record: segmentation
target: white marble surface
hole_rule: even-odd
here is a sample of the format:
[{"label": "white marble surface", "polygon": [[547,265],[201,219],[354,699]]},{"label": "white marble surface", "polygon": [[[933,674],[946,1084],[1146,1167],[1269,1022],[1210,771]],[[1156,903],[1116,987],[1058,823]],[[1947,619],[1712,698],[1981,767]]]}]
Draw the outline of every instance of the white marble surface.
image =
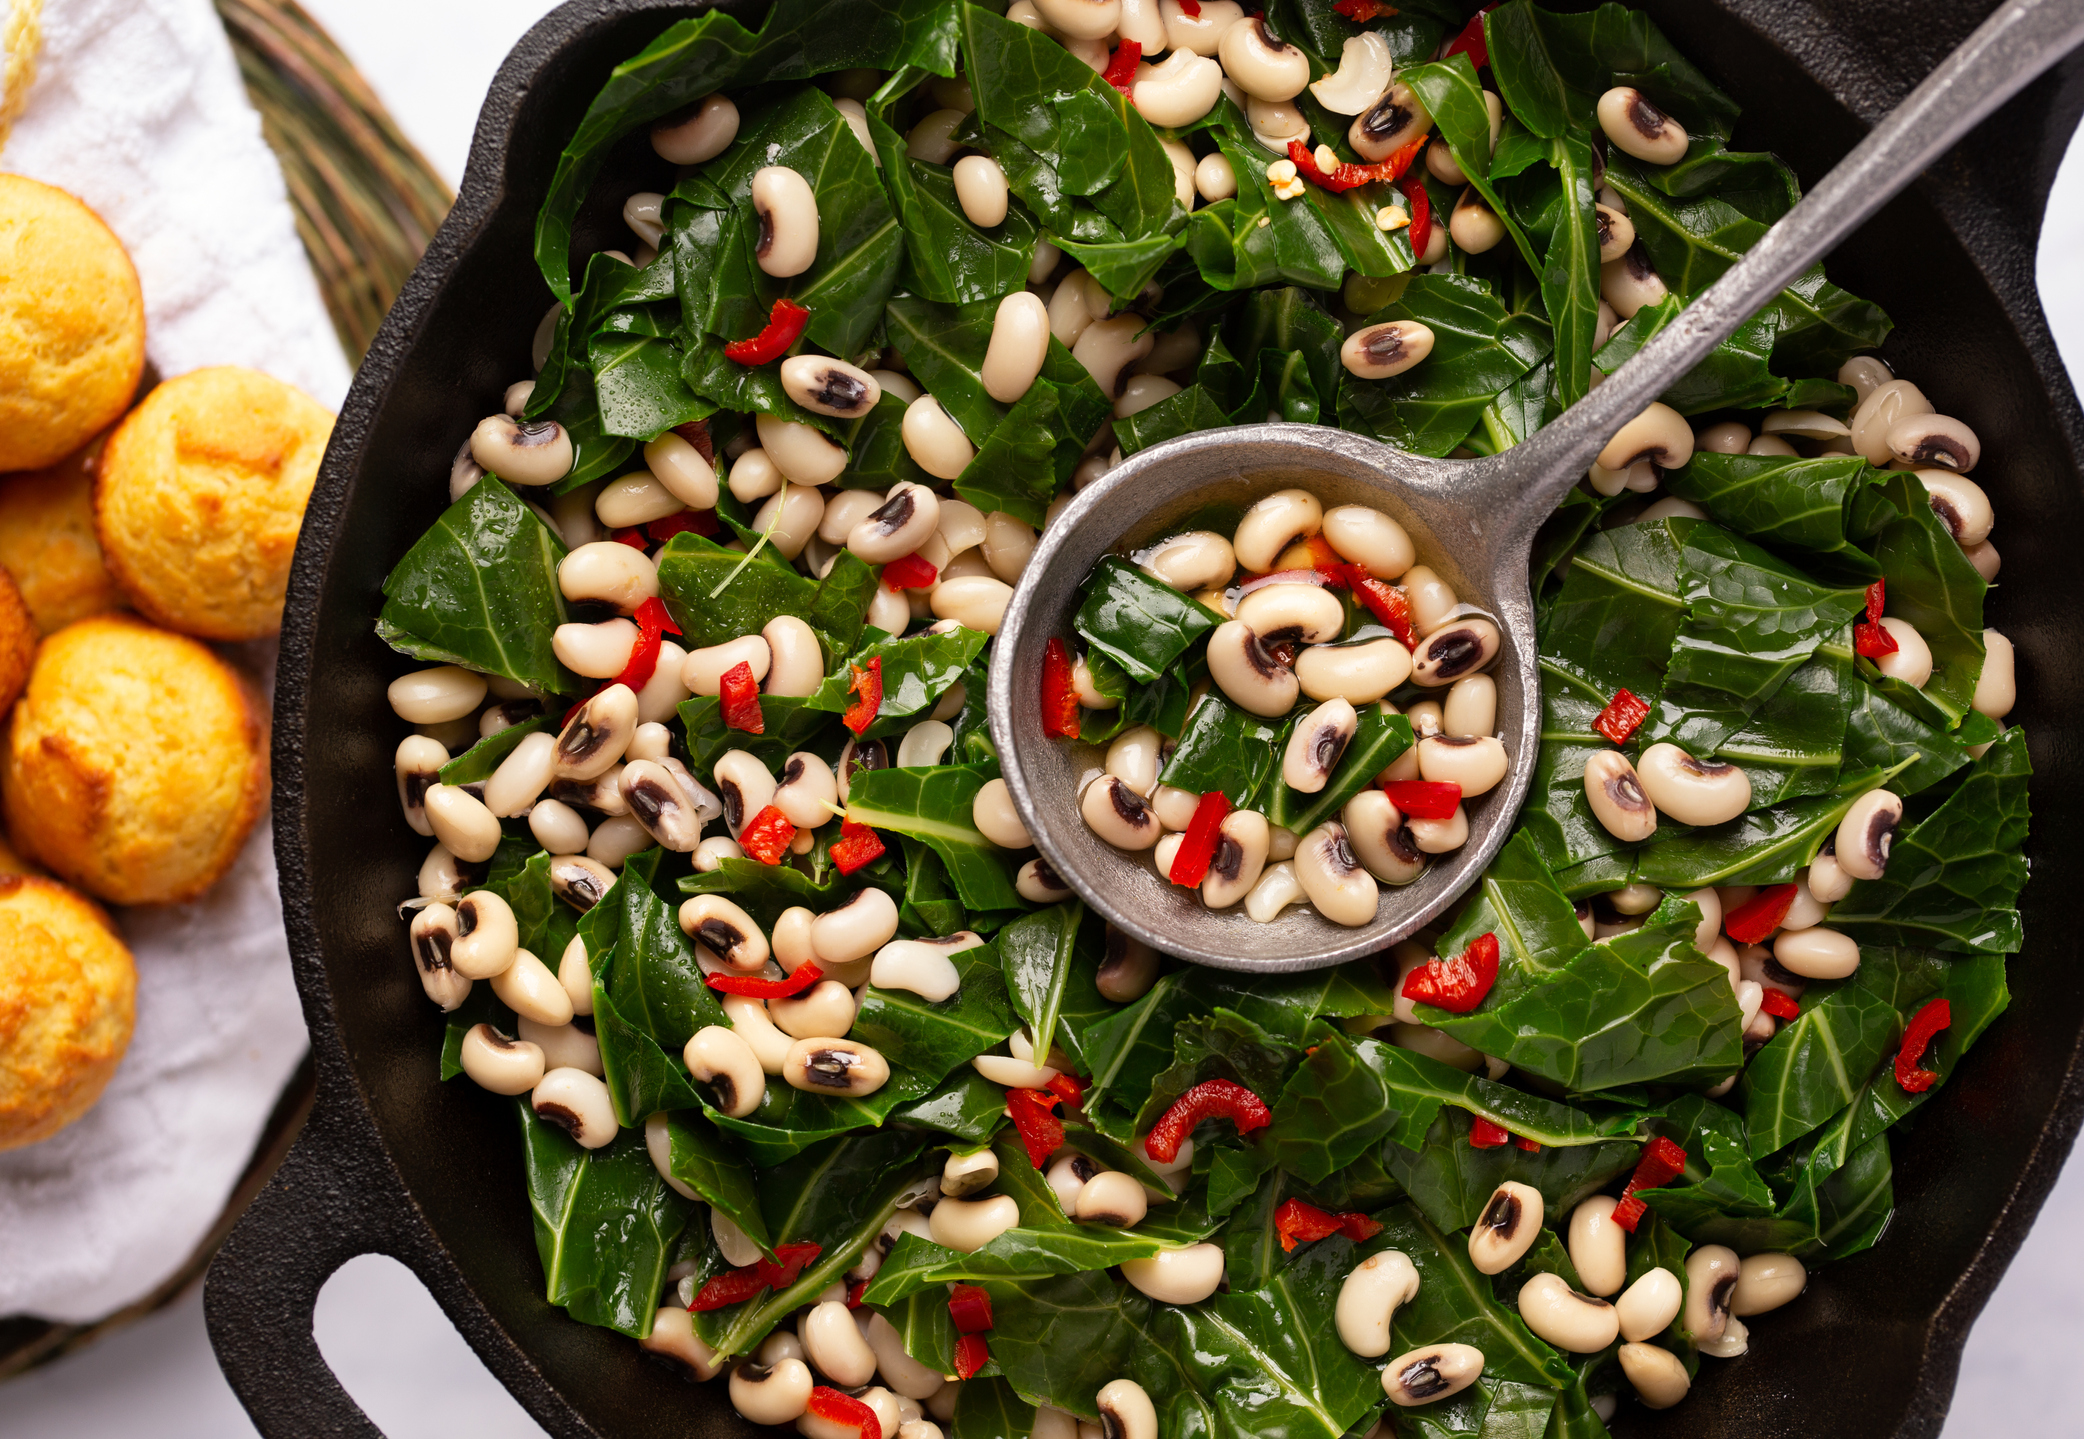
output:
[{"label": "white marble surface", "polygon": [[[2084,1404],[2084,1370],[2074,1360],[2084,1341],[2084,1162],[2071,1163],[1968,1343],[1947,1439],[2073,1439]],[[484,1370],[412,1275],[392,1261],[371,1256],[347,1265],[321,1295],[317,1327],[321,1347],[347,1387],[393,1439],[521,1439],[542,1433]],[[70,1358],[0,1387],[0,1433],[14,1439],[238,1439],[254,1432],[216,1369],[203,1330],[199,1296]],[[467,155],[477,103],[508,47],[549,4],[529,0],[304,0],[308,9],[333,31],[438,169],[455,181]],[[2053,198],[2039,262],[2044,299],[2072,371],[2084,376],[2084,145],[2073,151]]]}]

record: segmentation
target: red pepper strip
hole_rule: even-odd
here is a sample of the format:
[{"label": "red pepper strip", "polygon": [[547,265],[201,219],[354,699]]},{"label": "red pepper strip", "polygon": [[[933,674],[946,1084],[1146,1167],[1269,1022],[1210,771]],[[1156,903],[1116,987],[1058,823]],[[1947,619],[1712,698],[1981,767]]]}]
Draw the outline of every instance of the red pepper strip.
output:
[{"label": "red pepper strip", "polygon": [[1334,584],[1344,587],[1347,563],[1322,535],[1313,535],[1306,538],[1303,542],[1310,554],[1313,566],[1328,576]]},{"label": "red pepper strip", "polygon": [[1404,591],[1379,579],[1366,575],[1356,564],[1349,572],[1355,594],[1385,627],[1408,648],[1415,649],[1418,639],[1413,629],[1408,599]]},{"label": "red pepper strip", "polygon": [[1476,938],[1461,955],[1450,959],[1435,958],[1414,969],[1407,975],[1401,992],[1405,997],[1456,1013],[1468,1013],[1480,1005],[1495,983],[1500,960],[1500,947],[1495,933],[1487,933]]},{"label": "red pepper strip", "polygon": [[722,717],[727,728],[740,730],[757,735],[764,733],[764,717],[760,706],[758,685],[749,662],[742,661],[720,676],[720,693]]},{"label": "red pepper strip", "polygon": [[1168,873],[1171,883],[1188,887],[1198,887],[1205,877],[1219,845],[1220,826],[1233,807],[1222,791],[1211,791],[1202,795]]},{"label": "red pepper strip", "polygon": [[744,1302],[767,1290],[769,1286],[754,1266],[721,1273],[707,1281],[695,1295],[689,1307],[692,1312],[708,1312]]},{"label": "red pepper strip", "polygon": [[1472,1116],[1472,1123],[1468,1142],[1472,1148],[1485,1149],[1505,1147],[1513,1138],[1507,1130],[1482,1116]]},{"label": "red pepper strip", "polygon": [[1374,164],[1338,163],[1329,173],[1319,167],[1311,147],[1302,139],[1294,139],[1288,142],[1287,154],[1302,178],[1337,194],[1369,183],[1395,181],[1405,174],[1411,163],[1431,135],[1423,135],[1395,153],[1389,160]]},{"label": "red pepper strip", "polygon": [[836,867],[842,875],[850,875],[884,854],[887,848],[878,834],[869,826],[843,820],[840,839],[831,845],[829,852]]},{"label": "red pepper strip", "polygon": [[850,1309],[859,1309],[869,1283],[867,1280],[858,1280],[849,1285],[846,1291],[846,1307]]},{"label": "red pepper strip", "polygon": [[697,450],[705,464],[714,464],[714,443],[708,420],[702,419],[683,423],[673,427],[673,433],[684,439]]},{"label": "red pepper strip", "polygon": [[883,697],[883,686],[881,672],[881,656],[870,658],[867,667],[851,666],[851,693],[854,697],[842,717],[843,723],[856,735],[862,734],[874,721],[880,709]]},{"label": "red pepper strip", "polygon": [[1085,1083],[1076,1076],[1058,1073],[1045,1087],[1069,1108],[1082,1108]]},{"label": "red pepper strip", "polygon": [[1645,1145],[1637,1167],[1612,1215],[1613,1221],[1632,1234],[1648,1206],[1636,1196],[1639,1191],[1663,1186],[1683,1174],[1686,1158],[1686,1152],[1668,1139],[1658,1135]]},{"label": "red pepper strip", "polygon": [[1784,991],[1771,988],[1766,988],[1760,1007],[1763,1012],[1781,1020],[1792,1020],[1800,1017],[1801,1011],[1798,1001]]},{"label": "red pepper strip", "polygon": [[1514,1136],[1512,1141],[1515,1147],[1527,1152],[1534,1153],[1540,1152],[1541,1146],[1539,1142],[1524,1136]]},{"label": "red pepper strip", "polygon": [[1194,1085],[1166,1110],[1143,1141],[1147,1157],[1168,1165],[1176,1159],[1180,1146],[1201,1122],[1211,1119],[1230,1119],[1241,1137],[1268,1125],[1271,1116],[1267,1105],[1256,1093],[1233,1080],[1217,1079]]},{"label": "red pepper strip", "polygon": [[648,539],[640,528],[634,526],[611,530],[610,539],[614,542],[624,544],[640,551],[648,550]]},{"label": "red pepper strip", "polygon": [[1592,722],[1592,727],[1616,745],[1623,745],[1649,713],[1649,705],[1625,688],[1616,691],[1612,698]]},{"label": "red pepper strip", "polygon": [[1181,11],[1190,18],[1199,18],[1201,10],[1200,0],[1177,0]]},{"label": "red pepper strip", "polygon": [[1869,623],[1878,623],[1883,616],[1886,599],[1886,579],[1877,579],[1867,587],[1865,596],[1866,618]]},{"label": "red pepper strip", "polygon": [[709,988],[723,993],[765,999],[794,997],[810,989],[825,976],[815,963],[807,962],[800,965],[783,980],[775,980],[752,975],[717,972],[708,974],[705,982]]},{"label": "red pepper strip", "polygon": [[738,843],[747,855],[768,866],[778,865],[787,853],[796,833],[796,827],[777,806],[770,804],[753,817],[740,832]]},{"label": "red pepper strip", "polygon": [[[1363,25],[1383,15],[1395,16],[1398,12],[1393,6],[1384,4],[1379,0],[1335,0],[1333,9],[1348,20]],[[1199,0],[1194,0],[1197,9]],[[1185,0],[1181,1],[1184,10]]]},{"label": "red pepper strip", "polygon": [[956,1328],[962,1335],[990,1331],[994,1326],[990,1299],[987,1291],[977,1286],[959,1283],[953,1285],[948,1307]]},{"label": "red pepper strip", "polygon": [[1007,1110],[1028,1152],[1032,1164],[1039,1171],[1063,1144],[1063,1126],[1055,1114],[1056,1098],[1045,1091],[1026,1089],[1008,1090]]},{"label": "red pepper strip", "polygon": [[884,1439],[880,1422],[874,1409],[866,1403],[827,1386],[820,1385],[811,1389],[806,1412],[819,1418],[857,1431],[859,1439]]},{"label": "red pepper strip", "polygon": [[1899,645],[1889,631],[1877,622],[1858,622],[1853,625],[1854,648],[1861,657],[1876,659],[1898,652]]},{"label": "red pepper strip", "polygon": [[773,302],[767,324],[756,336],[726,344],[723,348],[725,358],[749,367],[767,364],[782,357],[802,334],[808,322],[810,310],[785,296]]},{"label": "red pepper strip", "polygon": [[1431,819],[1446,819],[1452,816],[1461,799],[1461,786],[1454,782],[1408,781],[1391,781],[1383,784],[1382,788],[1402,815],[1408,818]]},{"label": "red pepper strip", "polygon": [[1398,189],[1406,198],[1410,219],[1408,238],[1415,257],[1423,254],[1429,241],[1432,224],[1429,194],[1425,187],[1423,173],[1414,173],[1401,176],[1397,182]]},{"label": "red pepper strip", "polygon": [[1902,1089],[1910,1093],[1921,1093],[1931,1088],[1941,1077],[1937,1072],[1918,1067],[1928,1046],[1938,1032],[1950,1026],[1950,1002],[1943,997],[1929,1002],[1918,1011],[1906,1031],[1894,1065],[1896,1079]]},{"label": "red pepper strip", "polygon": [[1344,1212],[1339,1215],[1341,1232],[1356,1243],[1363,1243],[1380,1233],[1383,1226],[1379,1222],[1364,1214],[1356,1212]]},{"label": "red pepper strip", "polygon": [[1762,943],[1781,926],[1796,895],[1796,886],[1790,883],[1767,887],[1725,916],[1724,928],[1729,938],[1738,943],[1749,944]]},{"label": "red pepper strip", "polygon": [[1080,731],[1080,709],[1073,681],[1073,666],[1068,649],[1062,640],[1054,637],[1048,641],[1045,651],[1041,690],[1042,721],[1045,734],[1067,738],[1076,738]]},{"label": "red pepper strip", "polygon": [[774,1260],[760,1259],[754,1266],[770,1287],[778,1290],[787,1288],[795,1283],[806,1266],[817,1259],[821,1252],[821,1245],[812,1241],[799,1241],[777,1246]]},{"label": "red pepper strip", "polygon": [[641,692],[652,678],[655,671],[664,633],[679,635],[683,632],[672,620],[661,599],[652,596],[641,603],[633,615],[639,629],[639,637],[623,670],[608,685],[625,684],[634,692]]},{"label": "red pepper strip", "polygon": [[1130,95],[1137,68],[1142,53],[1140,43],[1133,40],[1123,40],[1114,53],[1102,76],[1104,81],[1126,97]]},{"label": "red pepper strip", "polygon": [[1284,1252],[1292,1252],[1298,1243],[1313,1243],[1340,1231],[1340,1218],[1298,1199],[1292,1198],[1283,1202],[1277,1209],[1274,1217],[1276,1230]]},{"label": "red pepper strip", "polygon": [[1457,53],[1467,53],[1474,68],[1481,70],[1488,65],[1487,42],[1483,18],[1496,5],[1486,5],[1469,22],[1441,56],[1443,62]]},{"label": "red pepper strip", "polygon": [[721,529],[713,510],[686,510],[652,522],[644,527],[644,532],[652,542],[663,543],[680,533],[693,533],[705,537],[714,537],[720,533]]},{"label": "red pepper strip", "polygon": [[989,1362],[991,1358],[987,1341],[981,1333],[964,1334],[956,1343],[953,1353],[953,1368],[958,1380],[969,1380]]},{"label": "red pepper strip", "polygon": [[937,568],[916,553],[885,564],[881,576],[882,585],[894,591],[930,588],[938,577]]}]

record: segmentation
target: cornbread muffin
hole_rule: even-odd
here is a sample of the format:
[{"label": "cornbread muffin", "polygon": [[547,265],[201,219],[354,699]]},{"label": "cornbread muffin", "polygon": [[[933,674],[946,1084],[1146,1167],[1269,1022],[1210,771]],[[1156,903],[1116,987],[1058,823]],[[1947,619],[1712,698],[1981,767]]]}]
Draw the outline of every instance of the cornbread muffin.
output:
[{"label": "cornbread muffin", "polygon": [[45,872],[38,866],[22,858],[13,846],[11,840],[0,834],[0,877],[30,875],[41,875]]},{"label": "cornbread muffin", "polygon": [[93,211],[65,191],[16,175],[0,173],[0,471],[47,467],[76,449],[119,416],[135,392],[145,361],[145,318],[137,273],[122,245]]},{"label": "cornbread muffin", "polygon": [[12,577],[40,635],[47,635],[87,616],[123,607],[127,603],[105,566],[94,525],[94,473],[101,446],[95,442],[46,469],[0,476],[0,566]]},{"label": "cornbread muffin", "polygon": [[112,434],[100,459],[95,496],[97,532],[109,571],[135,607],[158,623],[200,638],[227,641],[249,640],[278,633],[287,575],[306,504],[334,417],[295,388],[263,374],[233,366],[194,371],[158,385]]},{"label": "cornbread muffin", "polygon": [[246,682],[207,647],[122,613],[85,619],[47,638],[37,652],[27,687],[12,715],[0,768],[0,791],[10,833],[25,856],[102,899],[119,904],[169,903],[193,899],[207,890],[233,861],[265,802],[268,770],[264,714]]},{"label": "cornbread muffin", "polygon": [[54,881],[33,877],[0,877],[0,1152],[47,1139],[94,1106],[125,1053],[133,1028],[136,976],[132,957],[100,907]]},{"label": "cornbread muffin", "polygon": [[0,711],[14,703],[27,679],[39,636],[32,618],[11,578],[0,570]]}]

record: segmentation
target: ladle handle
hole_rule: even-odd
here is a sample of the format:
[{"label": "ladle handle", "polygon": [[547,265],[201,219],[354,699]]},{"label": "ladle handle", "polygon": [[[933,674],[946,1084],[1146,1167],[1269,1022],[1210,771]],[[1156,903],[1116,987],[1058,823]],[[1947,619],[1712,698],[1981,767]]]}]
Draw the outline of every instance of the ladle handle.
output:
[{"label": "ladle handle", "polygon": [[1840,242],[1988,115],[2084,41],[2084,0],[2007,0],[1728,271],[1618,370],[1530,445],[1556,434],[1535,488],[1544,492],[1536,504],[1543,515],[1576,483],[1612,436],[1789,284]]}]

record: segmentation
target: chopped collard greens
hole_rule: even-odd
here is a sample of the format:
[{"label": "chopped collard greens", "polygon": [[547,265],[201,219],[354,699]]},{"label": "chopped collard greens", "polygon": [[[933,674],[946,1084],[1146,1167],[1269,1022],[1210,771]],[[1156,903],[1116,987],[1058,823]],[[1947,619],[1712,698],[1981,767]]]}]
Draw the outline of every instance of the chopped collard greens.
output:
[{"label": "chopped collard greens", "polygon": [[[1595,471],[1558,508],[1534,549],[1543,704],[1538,775],[1511,840],[1457,906],[1411,942],[1340,968],[1262,977],[1183,965],[1111,931],[1034,852],[1005,791],[984,708],[997,623],[1037,537],[1076,486],[1182,433],[1275,420],[1338,426],[1426,456],[1496,454],[1553,420],[1672,319],[1795,203],[1794,174],[1740,144],[1739,105],[1637,11],[1434,0],[1273,0],[1263,15],[1212,0],[781,0],[753,20],[715,11],[672,23],[612,73],[557,161],[534,240],[551,296],[534,379],[476,427],[449,470],[451,504],[386,581],[377,633],[423,668],[392,686],[404,818],[436,843],[406,910],[419,977],[446,1019],[438,1072],[514,1098],[530,1203],[548,1300],[727,1387],[741,1413],[831,1439],[1072,1439],[1075,1419],[1125,1439],[1358,1439],[1384,1425],[1437,1439],[1597,1439],[1619,1403],[1674,1404],[1718,1362],[1772,1362],[1773,1310],[1879,1239],[1890,1220],[1892,1131],[1939,1090],[2006,1004],[2005,959],[2020,949],[2030,769],[2006,642],[1982,613],[1996,563],[1975,435],[1881,363],[1889,317],[1811,271],[1664,395],[1662,459]],[[1107,558],[1035,683],[1050,732],[1083,743],[1171,856],[1221,868],[1237,814],[1265,853],[1224,899],[1244,926],[1309,897],[1293,884],[1252,904],[1297,848],[1348,843],[1396,901],[1400,844],[1450,825],[1462,788],[1428,769],[1440,740],[1491,740],[1483,684],[1411,682],[1455,600],[1375,516],[1304,522],[1252,555],[1238,510],[1194,516],[1196,564]],[[1279,568],[1326,626],[1304,658],[1341,704],[1370,654],[1406,677],[1358,699],[1312,790],[1293,786],[1282,756],[1324,695],[1254,708],[1225,687],[1248,581]],[[581,208],[626,201],[623,249],[576,251]],[[596,196],[600,177],[657,156],[648,191]]]}]

